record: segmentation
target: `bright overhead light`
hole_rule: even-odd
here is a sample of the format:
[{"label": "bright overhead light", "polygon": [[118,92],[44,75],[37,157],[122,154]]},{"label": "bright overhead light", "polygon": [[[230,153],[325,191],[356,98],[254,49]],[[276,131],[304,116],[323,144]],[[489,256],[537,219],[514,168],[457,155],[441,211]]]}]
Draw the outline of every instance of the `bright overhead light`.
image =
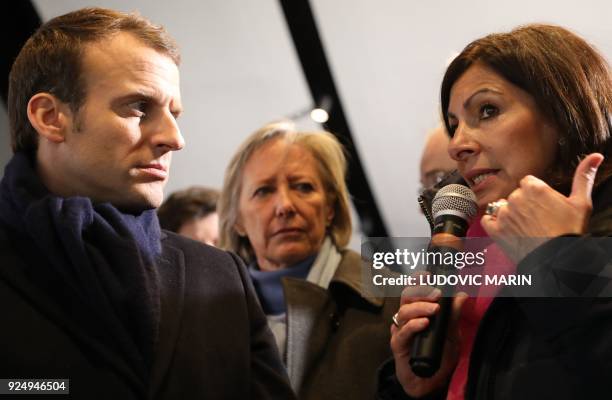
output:
[{"label": "bright overhead light", "polygon": [[321,108],[316,108],[311,111],[310,115],[311,119],[318,123],[324,123],[328,121],[329,117],[329,115],[327,111]]}]

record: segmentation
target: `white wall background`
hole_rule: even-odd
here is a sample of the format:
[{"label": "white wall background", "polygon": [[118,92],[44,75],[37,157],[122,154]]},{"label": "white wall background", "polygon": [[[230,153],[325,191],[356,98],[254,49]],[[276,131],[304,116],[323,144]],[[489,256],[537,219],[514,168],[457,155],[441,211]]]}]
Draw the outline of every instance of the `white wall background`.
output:
[{"label": "white wall background", "polygon": [[[567,1],[551,0],[516,0],[511,2],[431,0],[426,2],[410,0],[311,0],[312,5],[348,119],[385,220],[394,236],[427,236],[428,230],[417,209],[418,163],[425,132],[436,124],[438,116],[438,90],[447,60],[472,40],[487,33],[507,30],[519,24],[531,22],[548,22],[563,25],[581,34],[612,60],[612,25],[609,20],[612,10],[612,2],[604,0]],[[137,0],[36,0],[35,4],[44,20],[81,7],[94,5],[128,11],[136,10],[153,21],[165,25],[182,48],[181,85],[185,112],[179,121],[188,146],[175,155],[168,192],[196,183],[220,187],[226,162],[243,138],[264,123],[293,113],[309,105],[311,101],[280,7],[277,0],[175,0],[170,2]],[[0,162],[3,166],[9,156],[6,113],[0,109]],[[303,127],[314,127],[303,120]]]}]

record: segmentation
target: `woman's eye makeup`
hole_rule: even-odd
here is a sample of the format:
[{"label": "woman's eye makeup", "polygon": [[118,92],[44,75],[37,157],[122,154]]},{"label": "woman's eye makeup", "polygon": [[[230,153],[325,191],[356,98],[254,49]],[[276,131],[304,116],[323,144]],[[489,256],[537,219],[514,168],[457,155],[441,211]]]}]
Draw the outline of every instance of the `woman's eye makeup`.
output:
[{"label": "woman's eye makeup", "polygon": [[479,108],[479,118],[482,119],[488,119],[498,115],[499,111],[499,109],[495,106],[489,103],[483,103]]},{"label": "woman's eye makeup", "polygon": [[[494,117],[499,114],[499,108],[492,104],[487,102],[481,105],[475,110],[471,114],[479,120],[486,120]],[[458,124],[454,117],[451,120],[449,117],[448,124],[449,135],[452,139],[457,128]]]}]

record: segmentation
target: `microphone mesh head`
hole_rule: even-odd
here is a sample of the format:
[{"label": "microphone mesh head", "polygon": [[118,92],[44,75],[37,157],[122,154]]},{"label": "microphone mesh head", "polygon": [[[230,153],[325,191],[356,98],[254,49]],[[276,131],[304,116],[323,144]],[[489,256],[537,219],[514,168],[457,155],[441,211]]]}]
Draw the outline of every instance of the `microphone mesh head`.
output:
[{"label": "microphone mesh head", "polygon": [[442,187],[435,196],[432,203],[432,210],[434,219],[441,215],[450,214],[459,216],[464,218],[469,219],[476,215],[477,211],[476,197],[472,190],[463,185],[457,184],[449,184],[449,185]]}]

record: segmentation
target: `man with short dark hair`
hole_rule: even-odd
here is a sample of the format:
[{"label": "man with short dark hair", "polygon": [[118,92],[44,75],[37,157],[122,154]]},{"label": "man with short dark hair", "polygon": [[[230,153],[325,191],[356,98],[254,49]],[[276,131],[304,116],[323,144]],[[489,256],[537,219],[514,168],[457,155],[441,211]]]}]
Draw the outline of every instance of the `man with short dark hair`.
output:
[{"label": "man with short dark hair", "polygon": [[220,194],[218,190],[211,188],[199,186],[191,186],[191,187],[171,193],[157,211],[158,216],[161,227],[168,230],[212,246],[217,246],[219,239],[219,220],[217,210],[217,205]]},{"label": "man with short dark hair", "polygon": [[28,41],[15,62],[10,76],[9,113],[14,154],[0,184],[0,314],[3,320],[0,332],[0,378],[69,378],[72,398],[128,399],[231,398],[292,398],[287,379],[243,264],[234,256],[160,230],[154,208],[161,204],[172,153],[185,146],[176,119],[181,112],[177,48],[165,31],[139,16],[101,9],[84,9],[49,20]]}]

